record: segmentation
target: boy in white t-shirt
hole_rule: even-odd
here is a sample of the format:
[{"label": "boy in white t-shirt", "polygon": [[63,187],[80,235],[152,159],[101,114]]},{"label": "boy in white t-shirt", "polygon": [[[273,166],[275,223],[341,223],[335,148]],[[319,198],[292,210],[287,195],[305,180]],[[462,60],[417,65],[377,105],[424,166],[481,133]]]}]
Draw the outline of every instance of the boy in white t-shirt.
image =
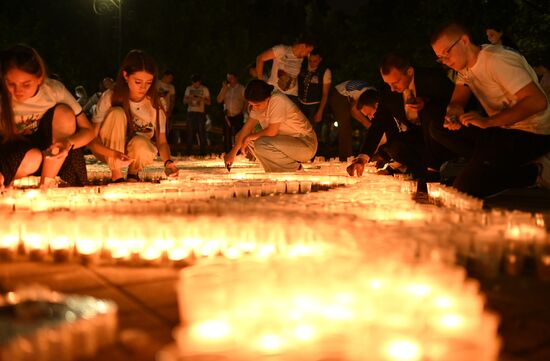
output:
[{"label": "boy in white t-shirt", "polygon": [[[274,87],[261,80],[251,80],[245,90],[245,97],[251,107],[250,116],[241,131],[237,134],[234,147],[225,156],[225,163],[229,170],[238,152],[245,153],[250,148],[266,172],[291,172],[302,169],[301,163],[306,162],[315,156],[317,148],[317,138],[311,125],[305,116],[287,96],[277,91],[273,92]],[[257,123],[261,126],[261,130],[255,131]]]},{"label": "boy in white t-shirt", "polygon": [[206,123],[207,119],[205,111],[205,106],[211,104],[211,98],[208,88],[202,84],[202,78],[196,74],[191,77],[192,84],[186,88],[184,95],[184,104],[187,104],[188,108],[187,117],[187,150],[188,154],[192,154],[192,149],[196,135],[199,137],[199,144],[200,154],[202,155],[206,154]]}]

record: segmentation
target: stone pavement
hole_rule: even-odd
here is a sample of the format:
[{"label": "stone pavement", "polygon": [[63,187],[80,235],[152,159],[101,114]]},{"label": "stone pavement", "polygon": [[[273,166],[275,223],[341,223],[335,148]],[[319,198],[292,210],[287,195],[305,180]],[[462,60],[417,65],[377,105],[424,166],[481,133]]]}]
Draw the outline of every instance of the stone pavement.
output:
[{"label": "stone pavement", "polygon": [[[25,262],[0,263],[0,291],[10,290],[22,283],[39,283],[64,293],[84,294],[114,300],[119,306],[119,342],[111,347],[101,350],[94,360],[108,360],[113,361],[132,360],[137,361],[154,360],[155,353],[161,348],[173,341],[171,335],[172,330],[179,322],[176,292],[175,286],[178,276],[178,269],[166,267],[128,267],[108,265],[93,265],[88,267],[73,263],[61,264]],[[500,361],[546,361],[550,360],[550,282],[540,281],[532,274],[517,276],[502,276],[494,280],[482,282],[482,287],[487,297],[487,306],[501,315],[501,323],[500,332],[504,342]]]}]

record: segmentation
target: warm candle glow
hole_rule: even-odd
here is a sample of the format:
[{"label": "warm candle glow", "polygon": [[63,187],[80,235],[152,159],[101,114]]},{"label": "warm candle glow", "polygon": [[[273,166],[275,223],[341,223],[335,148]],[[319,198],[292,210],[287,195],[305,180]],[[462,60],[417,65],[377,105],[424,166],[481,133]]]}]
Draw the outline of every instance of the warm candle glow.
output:
[{"label": "warm candle glow", "polygon": [[391,340],[385,347],[385,355],[392,361],[416,361],[422,359],[422,351],[420,346],[417,342],[409,340]]}]

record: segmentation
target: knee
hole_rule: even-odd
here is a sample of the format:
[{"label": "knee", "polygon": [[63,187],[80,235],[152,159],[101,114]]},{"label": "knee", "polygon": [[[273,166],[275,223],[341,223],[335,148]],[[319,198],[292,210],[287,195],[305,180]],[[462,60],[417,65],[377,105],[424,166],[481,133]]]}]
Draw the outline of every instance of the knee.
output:
[{"label": "knee", "polygon": [[151,143],[149,139],[145,137],[140,135],[135,135],[128,143],[128,147],[127,145],[128,151],[129,153],[138,154],[140,154],[146,151],[149,152],[150,147]]},{"label": "knee", "polygon": [[108,112],[103,123],[114,123],[112,122],[126,124],[126,114],[123,108],[121,107],[112,107]]},{"label": "knee", "polygon": [[268,137],[257,138],[253,143],[254,151],[261,154],[265,152],[268,148],[273,148],[273,146],[271,142],[266,138]]},{"label": "knee", "polygon": [[58,129],[62,129],[67,132],[72,132],[73,134],[76,130],[76,117],[72,109],[68,105],[64,104],[57,104],[55,107],[53,117],[53,126]]},{"label": "knee", "polygon": [[37,148],[33,148],[28,151],[25,155],[23,160],[25,171],[26,174],[30,174],[36,172],[39,168],[43,160],[42,152],[38,149]]}]

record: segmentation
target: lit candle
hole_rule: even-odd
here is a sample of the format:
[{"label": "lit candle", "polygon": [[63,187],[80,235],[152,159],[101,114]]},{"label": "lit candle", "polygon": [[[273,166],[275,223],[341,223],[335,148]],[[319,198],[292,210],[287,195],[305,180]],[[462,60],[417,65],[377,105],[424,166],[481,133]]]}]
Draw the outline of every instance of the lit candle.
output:
[{"label": "lit candle", "polygon": [[80,260],[83,264],[88,264],[97,261],[101,248],[102,248],[101,241],[96,239],[88,239],[85,238],[81,239],[77,239],[76,245],[76,249],[78,253]]},{"label": "lit candle", "polygon": [[68,261],[71,255],[73,244],[72,240],[71,240],[66,236],[61,235],[53,238],[50,242],[50,249],[51,249],[54,262],[64,262]]},{"label": "lit candle", "polygon": [[18,244],[19,244],[19,235],[8,233],[3,235],[0,239],[0,260],[12,260],[15,256]]}]

